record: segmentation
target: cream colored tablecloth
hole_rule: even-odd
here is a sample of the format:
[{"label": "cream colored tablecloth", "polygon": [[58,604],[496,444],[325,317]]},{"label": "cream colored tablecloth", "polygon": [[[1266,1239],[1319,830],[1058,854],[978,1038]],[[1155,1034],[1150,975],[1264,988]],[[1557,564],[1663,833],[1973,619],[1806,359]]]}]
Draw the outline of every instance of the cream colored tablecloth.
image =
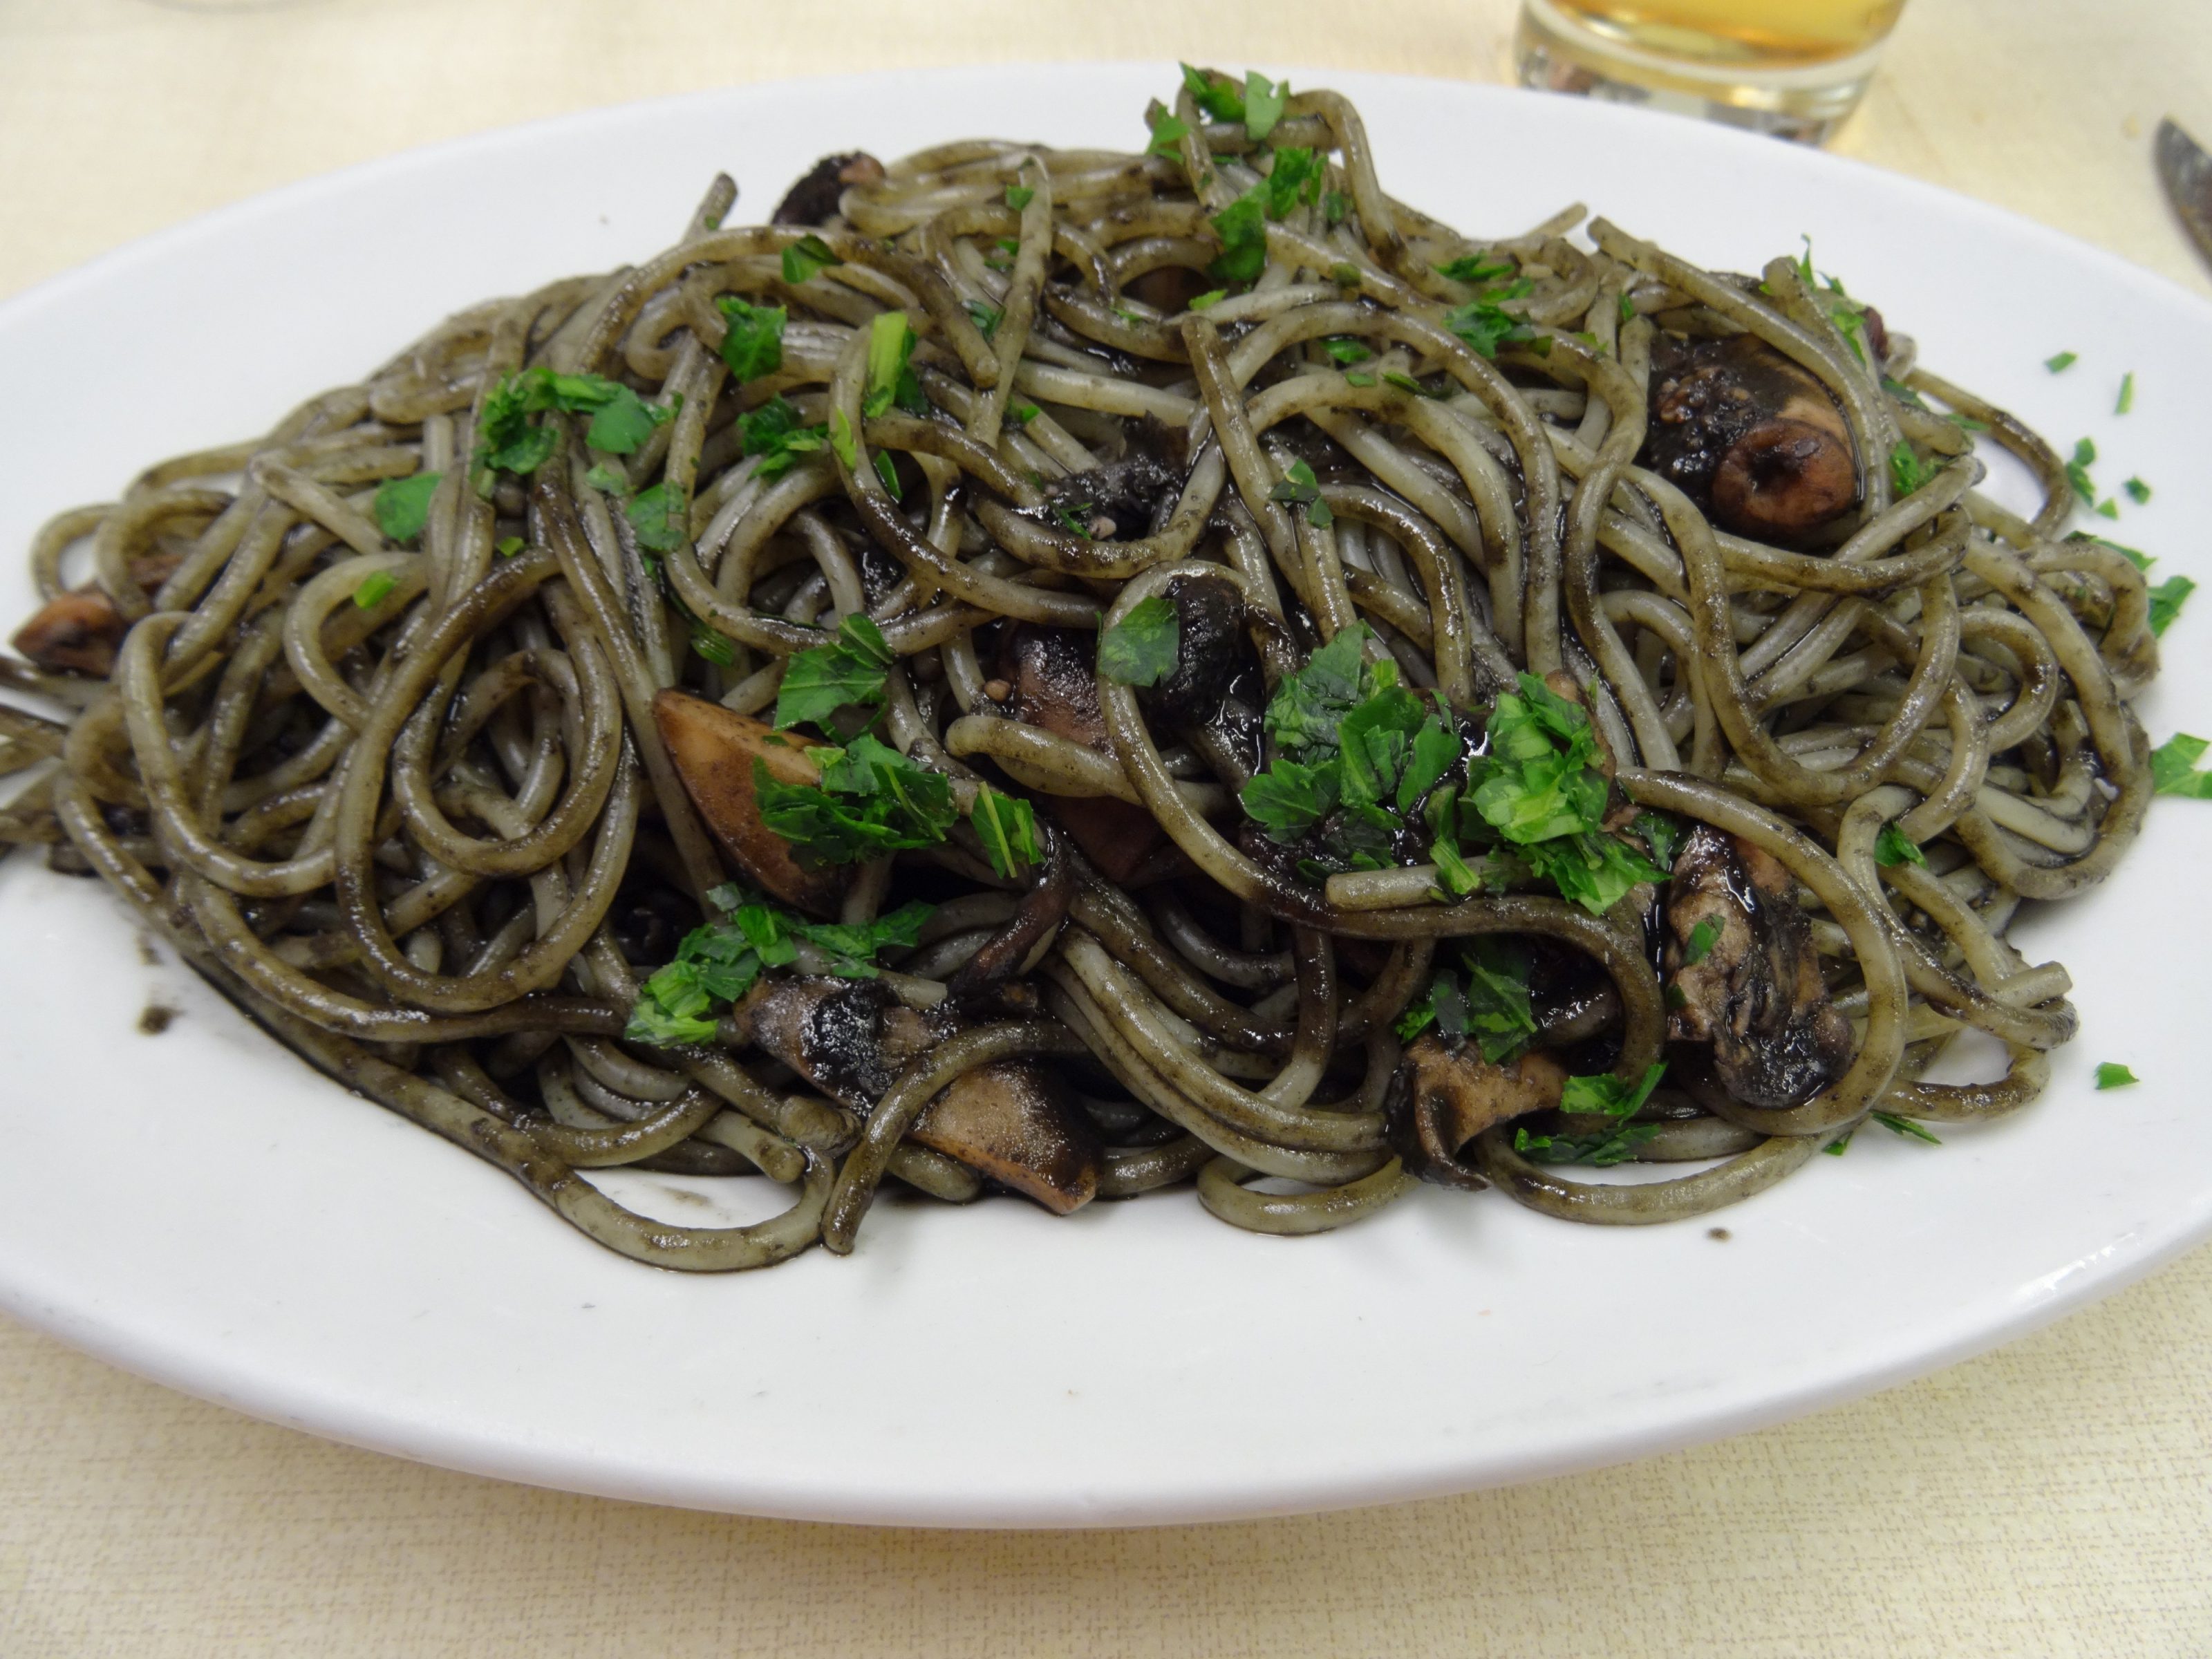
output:
[{"label": "cream colored tablecloth", "polygon": [[[2212,1251],[2200,1251],[2130,1291],[1991,1356],[1799,1424],[1589,1476],[1393,1509],[1254,1524],[1111,1534],[954,1534],[802,1526],[665,1511],[508,1486],[332,1446],[175,1395],[0,1322],[0,1656],[638,1655],[2212,1655]],[[686,0],[0,0],[0,294],[14,291],[131,238],[269,186],[407,146],[586,106],[751,79],[981,58],[1172,58],[1501,77],[1513,0],[843,0],[835,6]],[[2212,136],[2212,8],[2201,0],[1913,0],[1870,99],[1838,148],[2029,214],[2203,290],[2208,285],[2153,188],[2147,136],[2164,112]]]}]

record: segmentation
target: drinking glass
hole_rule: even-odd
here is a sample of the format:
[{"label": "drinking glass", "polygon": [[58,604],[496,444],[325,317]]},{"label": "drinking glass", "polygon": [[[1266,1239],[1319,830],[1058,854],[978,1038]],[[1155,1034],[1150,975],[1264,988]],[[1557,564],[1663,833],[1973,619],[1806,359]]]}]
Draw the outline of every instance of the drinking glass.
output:
[{"label": "drinking glass", "polygon": [[1524,0],[1515,46],[1522,84],[1692,113],[1802,142],[1822,143],[1856,103],[1869,80],[1884,40],[1897,21],[1905,0]]}]

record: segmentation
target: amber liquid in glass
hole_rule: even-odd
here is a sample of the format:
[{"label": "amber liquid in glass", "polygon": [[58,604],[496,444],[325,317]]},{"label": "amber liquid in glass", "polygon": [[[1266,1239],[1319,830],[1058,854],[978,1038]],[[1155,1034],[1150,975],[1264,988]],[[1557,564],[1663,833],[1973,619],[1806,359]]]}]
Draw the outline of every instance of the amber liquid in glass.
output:
[{"label": "amber liquid in glass", "polygon": [[1629,45],[1662,53],[1770,67],[1810,65],[1867,51],[1887,35],[1902,9],[1904,0],[1555,0],[1560,10],[1585,21],[1594,30]]},{"label": "amber liquid in glass", "polygon": [[1872,72],[1878,48],[1898,21],[1905,0],[1525,0],[1516,44],[1522,83],[1694,112],[1790,137],[1820,141],[1855,104]]}]

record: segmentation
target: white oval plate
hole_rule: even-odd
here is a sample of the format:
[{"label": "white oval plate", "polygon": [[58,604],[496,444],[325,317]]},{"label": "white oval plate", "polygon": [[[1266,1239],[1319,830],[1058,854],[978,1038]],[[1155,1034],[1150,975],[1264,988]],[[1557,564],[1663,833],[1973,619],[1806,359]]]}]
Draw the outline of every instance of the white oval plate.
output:
[{"label": "white oval plate", "polygon": [[[1286,1242],[1215,1224],[1187,1193],[1054,1219],[1020,1201],[879,1207],[850,1261],[814,1253],[771,1272],[704,1279],[636,1267],[585,1242],[486,1165],[308,1073],[173,961],[150,965],[105,890],[15,857],[0,871],[0,1305],[72,1343],[185,1390],[324,1435],[462,1469],[629,1498],[795,1517],[978,1527],[1182,1522],[1414,1498],[1595,1466],[1776,1421],[1953,1362],[2112,1291],[2212,1231],[2212,1125],[2197,1079],[2212,808],[2168,802],[2107,889],[2034,927],[2033,946],[2072,967],[2085,1024],[2043,1101],[2015,1120],[1924,1147],[1879,1131],[1711,1223],[1611,1231],[1548,1221],[1503,1199],[1430,1189],[1344,1234]],[[860,145],[887,156],[978,130],[1133,148],[1173,70],[1116,66],[963,70],[753,88],[589,113],[392,159],[250,202],[131,247],[0,307],[0,384],[11,388],[3,616],[28,605],[16,553],[50,511],[107,495],[154,458],[263,429],[301,397],[367,371],[452,307],[658,250],[718,167],[738,176],[752,216],[821,152]],[[1984,206],[1822,155],[1670,118],[1489,88],[1348,75],[1391,191],[1468,228],[1506,234],[1576,198],[1703,263],[1744,270],[1797,247],[1800,232],[1942,373],[1998,398],[2062,442],[2094,433],[2106,486],[2139,472],[2158,494],[2114,532],[2185,566],[2212,503],[2187,387],[2212,385],[2212,308],[2123,262]],[[2169,670],[2145,710],[2154,735],[2212,718],[2196,616],[2169,636]],[[728,1210],[709,1184],[632,1175],[620,1188],[675,1219],[761,1215],[780,1189],[745,1182]],[[2140,1087],[2092,1093],[2097,1060],[2132,1064]],[[149,999],[184,1010],[165,1036],[135,1031]],[[2138,373],[2135,412],[2111,412],[2126,369]],[[2082,356],[2063,378],[2039,365],[2062,348]]]}]

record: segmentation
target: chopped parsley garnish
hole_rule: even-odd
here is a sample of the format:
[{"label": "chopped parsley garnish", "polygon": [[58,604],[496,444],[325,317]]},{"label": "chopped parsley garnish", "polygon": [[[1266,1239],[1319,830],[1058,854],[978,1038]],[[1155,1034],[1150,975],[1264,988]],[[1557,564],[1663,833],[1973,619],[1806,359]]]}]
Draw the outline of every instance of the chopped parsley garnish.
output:
[{"label": "chopped parsley garnish", "polygon": [[1289,94],[1287,81],[1273,84],[1256,71],[1248,71],[1243,100],[1243,119],[1249,138],[1256,143],[1266,143],[1282,117]]},{"label": "chopped parsley garnish", "polygon": [[1292,461],[1285,477],[1272,488],[1269,499],[1279,503],[1304,507],[1308,523],[1316,527],[1325,527],[1333,523],[1333,513],[1321,496],[1317,479],[1308,462],[1301,459]]},{"label": "chopped parsley garnish", "polygon": [[2044,365],[2051,374],[2057,374],[2063,372],[2079,361],[2077,354],[2071,351],[2062,351],[2045,360]]},{"label": "chopped parsley garnish", "polygon": [[586,472],[584,482],[590,486],[608,494],[626,495],[629,490],[629,477],[621,469],[602,463],[596,464]]},{"label": "chopped parsley garnish", "polygon": [[1823,1153],[1832,1156],[1841,1156],[1848,1151],[1854,1131],[1847,1131],[1822,1147]]},{"label": "chopped parsley garnish", "polygon": [[865,613],[848,613],[840,623],[836,642],[793,653],[788,662],[775,704],[774,724],[780,730],[804,721],[824,726],[830,716],[845,707],[873,708],[884,702],[886,676],[896,658],[878,626]]},{"label": "chopped parsley garnish", "polygon": [[1464,942],[1460,951],[1465,986],[1449,967],[1437,972],[1424,995],[1409,1004],[1395,1026],[1401,1040],[1409,1041],[1433,1023],[1448,1046],[1456,1050],[1467,1038],[1474,1038],[1485,1060],[1494,1065],[1506,1064],[1525,1052],[1538,1031],[1531,1005],[1528,979],[1530,964],[1526,951],[1500,938],[1479,937]]},{"label": "chopped parsley garnish", "polygon": [[964,302],[964,308],[986,341],[992,339],[1003,319],[1002,309],[982,301],[971,300]]},{"label": "chopped parsley garnish", "polygon": [[1876,863],[1885,867],[1894,867],[1907,864],[1925,866],[1926,860],[1923,850],[1905,834],[1897,822],[1892,820],[1883,823],[1877,834],[1873,851]]},{"label": "chopped parsley garnish", "polygon": [[894,460],[888,451],[878,450],[874,453],[872,465],[887,493],[895,502],[902,502],[903,495]]},{"label": "chopped parsley garnish", "polygon": [[1674,861],[1676,850],[1684,835],[1680,824],[1672,818],[1657,812],[1644,810],[1632,821],[1629,828],[1644,842],[1656,866],[1670,870]]},{"label": "chopped parsley garnish", "polygon": [[1338,286],[1355,288],[1362,286],[1364,279],[1358,267],[1348,262],[1341,262],[1331,267],[1330,280]]},{"label": "chopped parsley garnish", "polygon": [[1157,685],[1174,671],[1179,649],[1179,618],[1176,607],[1164,595],[1154,594],[1138,602],[1118,623],[1107,629],[1100,640],[1097,659],[1100,672],[1120,684],[1147,687]]},{"label": "chopped parsley garnish", "polygon": [[390,571],[376,571],[365,577],[356,588],[353,596],[355,605],[364,611],[374,609],[398,586],[397,578]]},{"label": "chopped parsley garnish", "polygon": [[1194,296],[1188,301],[1188,309],[1192,311],[1205,311],[1226,297],[1226,289],[1216,289]]},{"label": "chopped parsley garnish", "polygon": [[781,338],[787,318],[787,307],[755,306],[735,295],[722,295],[716,304],[726,323],[720,354],[739,384],[776,372],[782,365]]},{"label": "chopped parsley garnish", "polygon": [[2101,1062],[2096,1067],[2094,1076],[2094,1089],[2102,1091],[2136,1085],[2140,1080],[2126,1065],[2114,1062]]},{"label": "chopped parsley garnish", "polygon": [[1893,483],[1898,496],[1904,497],[1915,494],[1934,478],[1939,469],[1923,459],[1909,442],[1900,441],[1891,451],[1890,465]]},{"label": "chopped parsley garnish", "polygon": [[2135,391],[2135,374],[2130,371],[2124,374],[2116,402],[2115,413],[2118,415],[2125,415],[2130,412],[2133,405]]},{"label": "chopped parsley garnish", "polygon": [[1266,187],[1264,182],[1235,201],[1210,221],[1223,243],[1223,252],[1208,267],[1208,274],[1227,283],[1242,284],[1254,282],[1265,268],[1267,255],[1264,203]]},{"label": "chopped parsley garnish", "polygon": [[805,283],[824,269],[843,264],[842,260],[819,235],[810,233],[784,248],[781,257],[781,273],[785,282],[794,286]]},{"label": "chopped parsley garnish", "polygon": [[2161,635],[2178,616],[2184,602],[2197,585],[2187,576],[2177,575],[2148,589],[2148,623],[2154,635]]},{"label": "chopped parsley garnish", "polygon": [[1200,110],[1218,121],[1239,123],[1246,118],[1246,103],[1241,90],[1225,77],[1218,80],[1186,62],[1180,64],[1183,82]]},{"label": "chopped parsley garnish", "polygon": [[1332,228],[1341,223],[1348,215],[1350,205],[1349,199],[1345,191],[1332,190],[1325,192],[1322,204],[1324,222]]},{"label": "chopped parsley garnish", "polygon": [[779,394],[739,418],[737,423],[744,453],[762,457],[757,474],[765,480],[787,471],[800,454],[819,450],[826,441],[827,427],[802,427],[793,406]]},{"label": "chopped parsley garnish", "polygon": [[2147,504],[2151,500],[2153,492],[2151,487],[2138,477],[2131,477],[2123,484],[2123,489],[2131,500],[2138,505]]},{"label": "chopped parsley garnish", "polygon": [[495,545],[495,551],[501,557],[511,557],[523,551],[526,544],[523,538],[517,536],[510,536],[501,540]]},{"label": "chopped parsley garnish", "polygon": [[1446,394],[1431,391],[1409,375],[1397,372],[1387,372],[1381,377],[1384,382],[1411,394],[1425,398],[1440,398]]},{"label": "chopped parsley garnish", "polygon": [[1431,843],[1429,852],[1431,861],[1437,866],[1440,883],[1447,893],[1453,896],[1465,896],[1476,891],[1480,884],[1480,877],[1466,861],[1454,841],[1440,836]]},{"label": "chopped parsley garnish", "polygon": [[983,786],[979,791],[969,819],[994,870],[1001,878],[1012,879],[1019,870],[1038,863],[1042,855],[1036,832],[1034,808],[1027,799],[1005,795]]},{"label": "chopped parsley garnish", "polygon": [[2094,441],[2086,437],[2078,441],[2066,468],[2067,476],[2076,494],[2085,504],[2094,506],[2096,500],[2096,488],[2087,469],[2097,460],[2097,451]]},{"label": "chopped parsley garnish", "polygon": [[1024,185],[1010,185],[1006,189],[1005,197],[1006,206],[1017,212],[1024,210],[1035,197],[1035,188]]},{"label": "chopped parsley garnish", "polygon": [[1007,411],[1007,418],[1018,426],[1024,426],[1037,418],[1042,411],[1037,405],[1024,402],[1012,405]]},{"label": "chopped parsley garnish", "polygon": [[716,1035],[715,1013],[748,993],[764,969],[796,962],[799,941],[812,945],[830,957],[825,970],[840,977],[857,979],[878,976],[874,958],[887,947],[913,947],[934,906],[918,901],[862,925],[817,923],[773,907],[732,884],[725,884],[707,895],[724,915],[690,933],[679,945],[675,958],[645,981],[623,1035],[625,1040],[656,1045],[711,1042]]},{"label": "chopped parsley garnish", "polygon": [[848,471],[856,471],[858,466],[858,440],[842,408],[833,410],[826,440],[830,447]]},{"label": "chopped parsley garnish", "polygon": [[1941,1139],[1917,1120],[1879,1110],[1869,1114],[1873,1120],[1902,1137],[1914,1138],[1931,1145],[1942,1145]]},{"label": "chopped parsley garnish", "polygon": [[2067,538],[2068,541],[2087,543],[2103,547],[2123,555],[2139,569],[2146,571],[2156,562],[2154,556],[2146,555],[2138,550],[2083,532],[2075,532]]},{"label": "chopped parsley garnish", "polygon": [[930,407],[909,362],[915,341],[905,312],[890,309],[877,315],[872,322],[867,357],[867,384],[862,404],[863,415],[871,418],[885,413],[894,404],[909,414],[927,415]]},{"label": "chopped parsley garnish", "polygon": [[803,862],[818,865],[859,862],[900,849],[927,847],[941,842],[957,816],[948,778],[915,762],[864,732],[842,748],[820,746],[806,752],[821,767],[819,784],[786,784],[774,779],[757,758],[754,763],[754,782],[761,819],[768,828],[793,845]]},{"label": "chopped parsley garnish", "polygon": [[1682,950],[1681,961],[1684,966],[1692,966],[1702,962],[1710,953],[1722,931],[1722,923],[1717,918],[1707,917],[1694,925]]},{"label": "chopped parsley garnish", "polygon": [[1872,359],[1864,325],[1865,305],[1850,295],[1839,278],[1829,273],[1814,271],[1811,237],[1801,236],[1806,251],[1796,263],[1798,276],[1811,298],[1825,310],[1831,322],[1861,362],[1871,364]]},{"label": "chopped parsley garnish", "polygon": [[1629,294],[1624,292],[1619,296],[1618,309],[1620,323],[1625,324],[1633,319],[1638,314],[1635,301]]},{"label": "chopped parsley garnish", "polygon": [[1378,384],[1374,374],[1361,372],[1347,370],[1344,377],[1347,385],[1361,387],[1370,387]]},{"label": "chopped parsley garnish", "polygon": [[1525,319],[1502,308],[1504,302],[1525,297],[1533,291],[1533,283],[1525,278],[1483,291],[1474,302],[1449,310],[1443,319],[1444,325],[1481,356],[1494,359],[1501,346],[1535,339],[1537,331]]},{"label": "chopped parsley garnish", "polygon": [[1352,364],[1370,360],[1374,355],[1369,348],[1358,340],[1346,337],[1332,337],[1319,342],[1328,356],[1340,364]]},{"label": "chopped parsley garnish", "polygon": [[634,496],[624,510],[640,547],[655,552],[668,552],[678,546],[688,531],[686,507],[679,495],[671,493],[665,481]]},{"label": "chopped parsley garnish", "polygon": [[1601,828],[1609,791],[1606,778],[1594,765],[1599,753],[1595,729],[1583,708],[1551,691],[1540,678],[1524,672],[1519,677],[1520,692],[1500,696],[1488,721],[1488,753],[1469,763],[1467,795],[1460,805],[1459,828],[1462,837],[1487,834],[1559,891],[1595,915],[1602,915],[1639,883],[1667,880],[1669,871],[1653,865]]},{"label": "chopped parsley garnish", "polygon": [[1298,205],[1312,205],[1318,201],[1328,168],[1325,156],[1309,148],[1295,147],[1275,151],[1271,168],[1264,181],[1266,215],[1272,219],[1284,218]]},{"label": "chopped parsley garnish", "polygon": [[2203,738],[2180,732],[2152,751],[2150,757],[2154,793],[2203,799],[2212,799],[2212,772],[2196,770],[2196,763],[2211,744]]},{"label": "chopped parsley garnish", "polygon": [[376,489],[371,504],[375,522],[386,540],[404,544],[419,537],[426,526],[430,501],[444,475],[439,472],[421,472],[408,477],[385,480]]},{"label": "chopped parsley garnish", "polygon": [[533,474],[554,453],[557,436],[539,417],[550,411],[592,414],[585,441],[590,448],[614,454],[635,453],[655,428],[673,417],[675,407],[645,402],[632,388],[599,376],[558,374],[540,365],[503,378],[484,398],[475,465],[479,495],[489,494],[494,471]]},{"label": "chopped parsley garnish", "polygon": [[695,622],[689,640],[693,652],[703,659],[720,666],[728,666],[735,661],[734,648],[732,641]]},{"label": "chopped parsley garnish", "polygon": [[1478,252],[1453,259],[1436,267],[1437,274],[1449,280],[1468,284],[1480,286],[1490,283],[1502,277],[1512,277],[1517,270],[1512,260],[1493,261],[1489,254]]},{"label": "chopped parsley garnish", "polygon": [[1664,1063],[1653,1063],[1636,1084],[1624,1084],[1608,1073],[1570,1078],[1566,1081],[1559,1109],[1565,1113],[1601,1114],[1613,1121],[1595,1135],[1532,1135],[1525,1127],[1515,1130],[1514,1151],[1546,1164],[1581,1164],[1606,1168],[1626,1161],[1656,1136],[1661,1126],[1629,1121],[1651,1094],[1666,1070]]},{"label": "chopped parsley garnish", "polygon": [[1151,139],[1146,154],[1179,160],[1181,141],[1189,134],[1188,125],[1164,108],[1156,113],[1151,122]]}]

